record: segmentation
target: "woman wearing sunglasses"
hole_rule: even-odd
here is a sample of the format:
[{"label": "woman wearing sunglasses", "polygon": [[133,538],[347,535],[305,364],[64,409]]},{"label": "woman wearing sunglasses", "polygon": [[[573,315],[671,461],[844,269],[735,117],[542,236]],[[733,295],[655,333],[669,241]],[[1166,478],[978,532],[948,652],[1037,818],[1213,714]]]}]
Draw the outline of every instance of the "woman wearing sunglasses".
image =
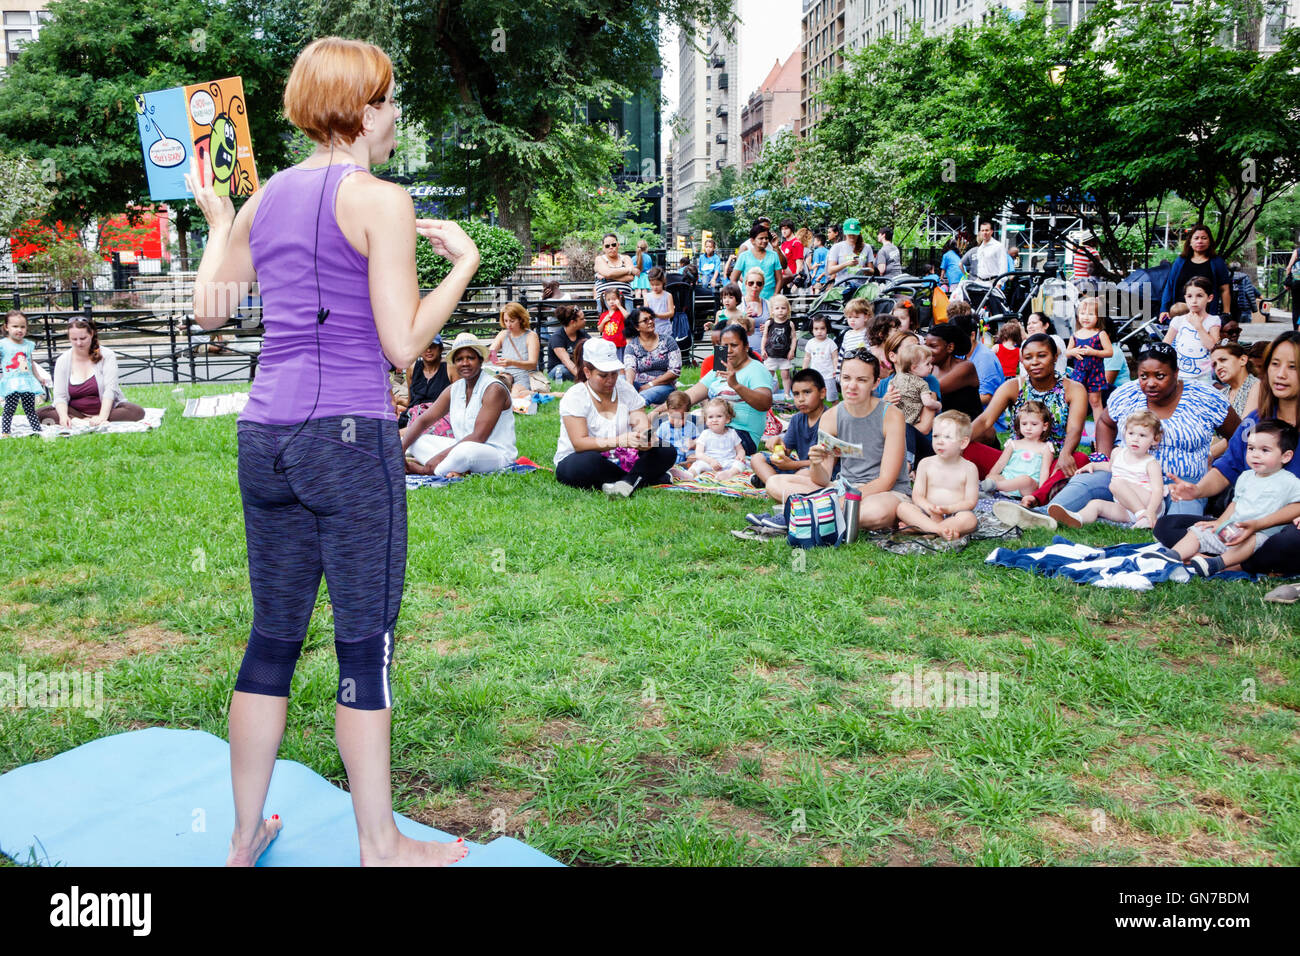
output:
[{"label": "woman wearing sunglasses", "polygon": [[[1113,391],[1097,422],[1096,449],[1109,457],[1129,415],[1148,410],[1162,422],[1162,436],[1153,450],[1167,479],[1196,485],[1207,472],[1210,448],[1216,433],[1230,439],[1241,422],[1224,397],[1206,383],[1178,378],[1178,354],[1172,345],[1157,341],[1142,348],[1138,354],[1137,379]],[[1076,513],[1092,499],[1113,500],[1109,488],[1110,472],[1077,473],[1055,498],[1054,503]],[[1166,500],[1168,514],[1202,515],[1206,504],[1203,495]],[[1048,524],[1050,520],[1041,515],[1020,523]]]},{"label": "woman wearing sunglasses", "polygon": [[620,253],[618,236],[610,232],[603,237],[601,254],[597,255],[594,262],[595,279],[594,296],[598,303],[602,301],[606,290],[615,289],[625,297],[630,295],[633,281],[637,274],[630,257]]}]

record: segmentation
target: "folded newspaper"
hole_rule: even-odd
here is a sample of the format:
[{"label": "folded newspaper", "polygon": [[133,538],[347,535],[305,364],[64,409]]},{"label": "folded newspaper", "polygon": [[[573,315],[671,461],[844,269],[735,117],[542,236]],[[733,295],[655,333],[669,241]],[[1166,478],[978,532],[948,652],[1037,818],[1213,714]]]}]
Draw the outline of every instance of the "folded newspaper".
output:
[{"label": "folded newspaper", "polygon": [[249,400],[250,393],[246,392],[211,395],[188,399],[182,417],[214,417],[241,413]]},{"label": "folded newspaper", "polygon": [[830,434],[823,429],[819,429],[817,444],[833,452],[838,452],[841,456],[860,457],[864,454],[862,445],[850,443]]}]

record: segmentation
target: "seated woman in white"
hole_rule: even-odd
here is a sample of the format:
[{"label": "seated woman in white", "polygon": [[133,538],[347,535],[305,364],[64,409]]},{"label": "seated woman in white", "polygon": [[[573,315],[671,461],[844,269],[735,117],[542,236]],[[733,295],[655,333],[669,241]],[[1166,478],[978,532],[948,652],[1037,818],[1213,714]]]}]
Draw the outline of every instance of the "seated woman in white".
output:
[{"label": "seated woman in white", "polygon": [[[496,376],[482,374],[488,348],[471,333],[463,333],[451,344],[450,357],[460,376],[435,402],[402,432],[403,451],[407,454],[406,467],[407,473],[455,477],[470,473],[485,473],[501,470],[517,458],[511,391]],[[452,437],[423,434],[444,416],[450,417]]]}]

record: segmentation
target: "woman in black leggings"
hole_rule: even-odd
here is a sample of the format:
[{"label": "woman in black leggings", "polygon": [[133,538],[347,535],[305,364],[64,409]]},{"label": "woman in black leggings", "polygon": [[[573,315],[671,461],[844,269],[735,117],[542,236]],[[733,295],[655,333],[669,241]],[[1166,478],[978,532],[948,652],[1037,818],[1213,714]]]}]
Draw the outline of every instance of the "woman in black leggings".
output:
[{"label": "woman in black leggings", "polygon": [[676,462],[676,450],[669,446],[651,446],[651,425],[644,410],[645,400],[623,376],[624,367],[611,343],[603,339],[582,339],[575,348],[574,361],[579,374],[576,384],[564,394],[560,407],[562,425],[554,462],[559,483],[582,489],[600,488],[608,494],[629,497],[643,484],[667,483],[667,470]]}]

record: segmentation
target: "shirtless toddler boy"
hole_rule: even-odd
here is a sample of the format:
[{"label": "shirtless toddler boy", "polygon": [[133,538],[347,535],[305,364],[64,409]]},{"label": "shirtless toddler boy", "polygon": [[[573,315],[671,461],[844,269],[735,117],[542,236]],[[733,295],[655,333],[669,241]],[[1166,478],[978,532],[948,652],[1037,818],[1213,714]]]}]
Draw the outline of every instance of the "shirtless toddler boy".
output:
[{"label": "shirtless toddler boy", "polygon": [[901,523],[923,532],[939,534],[949,542],[976,530],[977,520],[974,511],[979,495],[978,471],[973,463],[962,458],[962,453],[970,441],[972,426],[970,417],[960,411],[946,411],[935,417],[931,437],[935,456],[923,459],[917,466],[911,501],[899,503],[897,517]]}]

